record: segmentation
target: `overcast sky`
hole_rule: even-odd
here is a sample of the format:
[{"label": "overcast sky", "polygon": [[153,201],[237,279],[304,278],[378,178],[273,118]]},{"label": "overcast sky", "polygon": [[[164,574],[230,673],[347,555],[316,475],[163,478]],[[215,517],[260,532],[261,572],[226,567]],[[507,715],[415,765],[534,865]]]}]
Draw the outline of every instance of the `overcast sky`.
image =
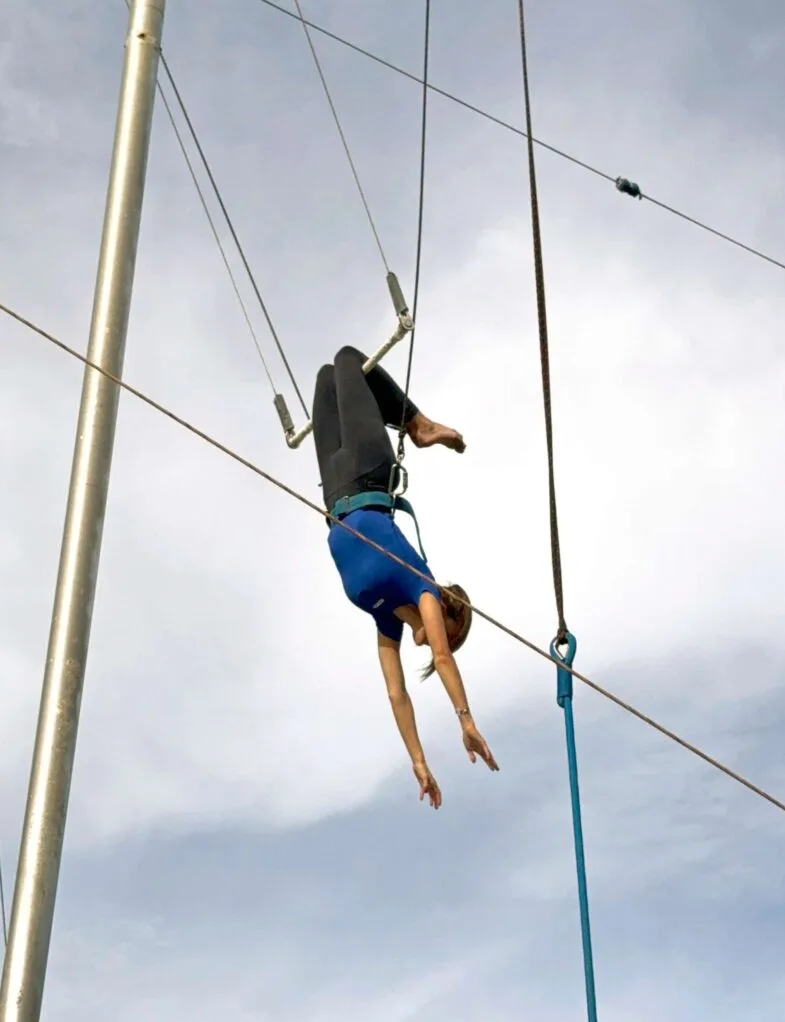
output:
[{"label": "overcast sky", "polygon": [[[553,666],[480,620],[460,658],[476,717],[502,768],[498,776],[468,762],[439,681],[415,683],[423,651],[405,650],[421,734],[445,801],[438,815],[421,805],[377,669],[373,623],[345,600],[316,515],[126,394],[122,401],[43,1018],[62,1022],[269,1022],[575,1021],[585,1014],[563,730]],[[783,642],[785,379],[783,272],[547,151],[538,150],[567,622],[579,640],[576,667],[782,798]],[[548,532],[547,480],[524,140],[437,95],[430,96],[424,248],[412,394],[426,413],[464,431],[467,453],[408,452],[409,484],[437,578],[462,583],[475,603],[544,647],[556,631]],[[735,1022],[775,1017],[784,1000],[785,816],[580,685],[576,713],[600,1018],[605,1022]],[[532,94],[536,137],[782,260],[785,256],[785,131],[778,113],[785,83],[785,15],[773,0],[641,3],[560,1],[528,5]],[[298,22],[255,0],[169,2],[165,50],[300,384],[310,401],[316,371],[344,342],[373,350],[395,325],[379,258]],[[86,346],[126,27],[124,2],[6,0],[0,19],[0,299],[83,351]],[[125,369],[125,378],[317,502],[321,494],[312,444],[286,449],[266,380],[163,107],[157,103]],[[6,319],[0,322],[0,843],[10,892],[21,829],[83,369],[43,340]],[[411,296],[417,205],[420,87],[322,36],[315,37],[390,263]],[[514,0],[433,0],[431,81],[520,126],[524,122]],[[304,0],[305,15],[417,74],[422,63],[422,0]],[[298,407],[259,310],[249,304],[276,381]],[[404,345],[386,363],[403,375]]]}]

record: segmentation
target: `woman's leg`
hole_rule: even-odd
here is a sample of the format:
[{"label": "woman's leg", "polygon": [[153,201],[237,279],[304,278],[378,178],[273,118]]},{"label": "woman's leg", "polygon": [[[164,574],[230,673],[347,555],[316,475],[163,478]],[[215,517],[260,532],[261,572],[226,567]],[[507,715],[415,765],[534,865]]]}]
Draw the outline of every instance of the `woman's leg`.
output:
[{"label": "woman's leg", "polygon": [[[412,441],[419,447],[441,444],[462,452],[465,445],[459,433],[426,418],[384,369],[377,365],[367,376],[361,371],[366,357],[354,347],[346,346],[337,353],[333,367],[323,366],[318,375],[313,415],[315,439],[325,502],[329,509],[338,497],[359,492],[363,489],[387,490],[395,458],[387,425],[399,430],[402,421]],[[392,480],[393,488],[398,485],[396,472]]]},{"label": "woman's leg", "polygon": [[334,369],[333,365],[323,365],[317,375],[313,404],[313,426],[314,440],[325,502],[338,487],[339,481],[336,477],[337,457],[341,447],[341,428]]},{"label": "woman's leg", "polygon": [[[441,445],[460,453],[466,448],[461,434],[455,430],[429,419],[422,413],[410,397],[406,397],[400,387],[382,367],[377,365],[366,375],[367,386],[374,397],[384,423],[398,431],[402,426],[413,443],[419,448]],[[349,361],[354,360],[360,368],[366,360],[366,356],[355,348],[346,346],[338,354]],[[341,407],[342,422],[344,413]]]},{"label": "woman's leg", "polygon": [[[367,388],[371,391],[385,425],[398,429],[410,422],[419,413],[419,409],[410,398],[406,398],[403,391],[383,367],[376,365],[365,377]],[[354,361],[361,368],[367,357],[355,347],[345,346],[336,357],[336,368],[339,360]],[[343,409],[341,413],[343,420]]]},{"label": "woman's leg", "polygon": [[314,439],[321,478],[325,506],[330,510],[339,497],[355,494],[367,488],[387,490],[394,457],[392,447],[379,406],[362,372],[363,356],[351,349],[345,349],[336,356],[335,365],[323,365],[317,376],[313,406]]},{"label": "woman's leg", "polygon": [[[385,423],[388,414],[394,413],[397,387],[386,373],[377,382],[376,388],[372,389],[372,373],[366,377],[362,370],[364,356],[354,348],[344,346],[335,357],[335,381],[341,433],[341,475],[345,481],[354,480],[371,473],[383,475],[385,467],[388,473],[394,459],[393,449]],[[403,396],[401,392],[397,407],[403,410]]]}]

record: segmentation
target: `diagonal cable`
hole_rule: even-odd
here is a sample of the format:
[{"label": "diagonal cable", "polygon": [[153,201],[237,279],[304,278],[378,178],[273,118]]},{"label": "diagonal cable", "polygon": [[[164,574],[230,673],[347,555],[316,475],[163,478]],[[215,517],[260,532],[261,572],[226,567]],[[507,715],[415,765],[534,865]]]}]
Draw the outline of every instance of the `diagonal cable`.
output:
[{"label": "diagonal cable", "polygon": [[157,86],[160,97],[163,103],[176,138],[212,233],[219,250],[234,291],[271,388],[276,393],[275,384],[252,323],[221,240],[181,134],[178,127],[172,109],[159,81]]},{"label": "diagonal cable", "polygon": [[[775,258],[645,193],[640,193],[641,198],[732,245],[785,271],[785,262]],[[402,76],[419,84],[424,84],[420,77],[311,21],[305,21],[309,28]],[[432,84],[427,84],[429,90],[497,125],[522,137],[526,137],[526,131],[451,93]],[[593,166],[563,150],[534,137],[533,143],[615,185],[618,178]],[[265,5],[289,17],[297,19],[297,15],[272,0],[259,0]]]},{"label": "diagonal cable", "polygon": [[[432,583],[433,580],[341,520],[335,518],[322,508],[251,461],[131,385],[110,373],[64,342],[1,302],[0,311],[37,334],[85,366],[99,373],[142,402],[302,504],[349,533],[398,565],[423,580]],[[480,618],[551,663],[565,670],[588,687],[724,774],[779,809],[785,812],[785,802],[753,783],[740,774],[581,673],[546,651],[511,628],[466,600],[458,599]]]},{"label": "diagonal cable", "polygon": [[364,209],[385,269],[389,273],[390,269],[380,237],[373,217],[349,146],[347,141],[318,56],[309,29],[310,23],[305,20],[299,0],[293,0],[297,9],[297,14],[287,11],[294,17],[298,17],[301,23],[326,97],[361,199]]},{"label": "diagonal cable", "polygon": [[[426,161],[428,76],[430,41],[430,15],[431,5],[430,0],[425,0],[425,13],[421,133],[419,179],[418,215],[412,312],[413,325],[410,336],[408,357],[404,393],[404,418],[406,413],[406,406],[410,387],[416,331],[420,280],[424,211],[425,171]],[[401,435],[404,430],[403,419],[400,427]]]},{"label": "diagonal cable", "polygon": [[160,52],[160,59],[169,83],[210,182],[214,193],[245,269],[279,354],[305,415],[309,415],[308,409],[283,348],[240,241],[197,134],[163,52]]},{"label": "diagonal cable", "polygon": [[405,426],[413,363],[414,345],[417,323],[422,247],[424,207],[425,172],[427,131],[427,103],[428,91],[427,87],[430,43],[430,0],[425,0],[424,50],[423,63],[423,82],[421,116],[421,132],[419,182],[418,215],[415,262],[415,272],[412,311],[412,329],[410,334],[401,421],[399,425],[398,435],[397,456],[391,467],[388,488],[388,493],[392,494],[400,479],[397,471],[403,462],[405,451]]},{"label": "diagonal cable", "polygon": [[[159,56],[180,109],[202,162],[255,294],[290,380],[306,415],[308,411],[274,326],[232,222],[183,100],[164,55],[161,49]],[[234,290],[266,374],[274,393],[276,389],[274,382],[223,247],[218,235],[215,225],[171,109],[159,80],[157,87],[206,216],[217,244]],[[125,0],[126,7],[130,10],[130,0]]]}]

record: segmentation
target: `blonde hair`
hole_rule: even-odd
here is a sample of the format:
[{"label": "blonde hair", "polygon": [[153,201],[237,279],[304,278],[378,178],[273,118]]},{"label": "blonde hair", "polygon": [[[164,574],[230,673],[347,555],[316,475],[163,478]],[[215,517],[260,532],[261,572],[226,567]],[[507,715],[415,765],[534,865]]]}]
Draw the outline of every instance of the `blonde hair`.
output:
[{"label": "blonde hair", "polygon": [[[442,592],[442,603],[444,615],[446,620],[458,622],[458,633],[449,642],[450,651],[455,654],[465,642],[471,627],[472,619],[472,612],[468,595],[462,587],[456,584],[443,587]],[[430,662],[421,673],[421,680],[424,681],[435,673],[436,668],[432,657]]]}]

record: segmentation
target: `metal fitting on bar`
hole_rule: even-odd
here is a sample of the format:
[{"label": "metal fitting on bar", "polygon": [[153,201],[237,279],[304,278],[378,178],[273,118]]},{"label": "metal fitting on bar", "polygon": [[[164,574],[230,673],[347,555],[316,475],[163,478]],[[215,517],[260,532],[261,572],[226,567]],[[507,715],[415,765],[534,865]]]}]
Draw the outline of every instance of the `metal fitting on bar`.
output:
[{"label": "metal fitting on bar", "polygon": [[299,431],[286,434],[286,438],[287,446],[291,449],[297,449],[308,435],[312,432],[313,428],[312,420],[309,420]]},{"label": "metal fitting on bar", "polygon": [[[557,666],[557,701],[559,706],[563,708],[566,701],[571,700],[573,693],[573,677],[571,671],[564,669],[572,667],[577,649],[577,640],[568,630],[563,641],[559,641],[558,637],[553,640],[550,646],[550,655],[566,666]],[[563,654],[558,647],[566,643],[567,649]]]},{"label": "metal fitting on bar", "polygon": [[366,374],[401,340],[411,331],[413,324],[411,317],[408,312],[400,314],[398,326],[392,335],[380,347],[374,354],[369,357],[363,365],[363,372]]},{"label": "metal fitting on bar", "polygon": [[290,414],[288,408],[284,395],[276,393],[274,397],[274,405],[278,414],[284,433],[288,437],[294,434],[295,430],[294,424]]},{"label": "metal fitting on bar", "polygon": [[396,314],[399,318],[408,314],[408,305],[404,297],[401,287],[395,272],[389,271],[386,278],[389,291]]}]

